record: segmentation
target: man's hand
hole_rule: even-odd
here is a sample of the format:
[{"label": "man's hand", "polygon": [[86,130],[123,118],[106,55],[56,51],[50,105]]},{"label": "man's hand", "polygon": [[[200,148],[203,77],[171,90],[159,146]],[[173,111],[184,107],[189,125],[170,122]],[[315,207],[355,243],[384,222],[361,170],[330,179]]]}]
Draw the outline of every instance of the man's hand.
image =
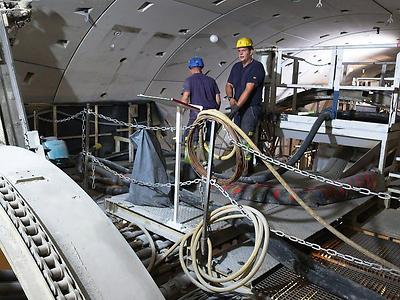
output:
[{"label": "man's hand", "polygon": [[238,107],[236,103],[232,105],[231,108],[231,113],[229,113],[233,116],[236,115],[240,108],[239,109],[239,105]]},{"label": "man's hand", "polygon": [[231,107],[232,107],[237,104],[236,98],[235,100],[232,96],[229,100],[230,106]]}]

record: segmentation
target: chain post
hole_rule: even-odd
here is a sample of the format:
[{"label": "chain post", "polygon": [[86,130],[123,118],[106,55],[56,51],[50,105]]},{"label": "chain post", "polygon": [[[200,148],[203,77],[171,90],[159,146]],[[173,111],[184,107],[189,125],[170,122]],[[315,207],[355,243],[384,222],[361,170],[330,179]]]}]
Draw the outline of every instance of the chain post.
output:
[{"label": "chain post", "polygon": [[95,164],[93,160],[93,158],[91,158],[91,162],[92,166],[91,164],[92,176],[92,184],[91,186],[92,190],[95,190],[96,186],[95,181],[96,177],[95,176]]},{"label": "chain post", "polygon": [[84,167],[83,182],[83,186],[84,190],[88,190],[88,166],[90,139],[90,122],[89,124],[90,118],[90,104],[86,104],[86,108],[85,125],[85,135],[84,144],[81,145],[84,146],[83,152],[85,153],[84,158]]}]

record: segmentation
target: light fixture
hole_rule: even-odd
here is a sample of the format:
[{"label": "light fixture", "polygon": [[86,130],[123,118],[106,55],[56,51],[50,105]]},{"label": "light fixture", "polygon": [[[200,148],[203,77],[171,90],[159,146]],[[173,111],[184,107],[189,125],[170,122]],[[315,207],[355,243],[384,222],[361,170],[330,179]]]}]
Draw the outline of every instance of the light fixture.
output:
[{"label": "light fixture", "polygon": [[217,0],[212,2],[214,3],[212,4],[215,4],[217,6],[227,1],[228,0]]},{"label": "light fixture", "polygon": [[73,12],[75,13],[84,16],[85,20],[85,22],[90,22],[88,23],[94,24],[94,22],[91,17],[90,14],[93,9],[94,8],[88,7],[90,8],[78,8]]},{"label": "light fixture", "polygon": [[178,34],[185,35],[190,31],[190,29],[184,28],[183,28],[179,30],[178,33]]},{"label": "light fixture", "polygon": [[213,34],[211,35],[210,35],[209,39],[211,43],[217,43],[219,39],[217,35]]},{"label": "light fixture", "polygon": [[147,10],[152,6],[154,5],[154,3],[148,2],[147,1],[143,3],[137,10],[141,12],[145,12]]}]

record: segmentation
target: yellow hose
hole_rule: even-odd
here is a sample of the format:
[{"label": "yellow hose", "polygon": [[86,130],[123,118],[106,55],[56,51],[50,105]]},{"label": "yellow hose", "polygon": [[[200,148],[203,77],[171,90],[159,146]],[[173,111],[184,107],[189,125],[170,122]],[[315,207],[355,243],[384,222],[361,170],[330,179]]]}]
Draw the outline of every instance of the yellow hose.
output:
[{"label": "yellow hose", "polygon": [[[301,206],[316,220],[333,234],[344,242],[357,250],[363,254],[379,263],[387,268],[399,271],[399,267],[376,255],[359,245],[341,233],[323,219],[300,198],[292,189],[288,184],[275,169],[271,164],[266,161],[263,161],[266,166],[288,192],[297,202]],[[198,118],[205,119],[215,119],[222,120],[225,124],[229,126],[242,138],[248,143],[249,147],[256,151],[261,153],[257,146],[253,142],[243,131],[226,116],[220,112],[216,110],[207,110],[199,112]]]}]

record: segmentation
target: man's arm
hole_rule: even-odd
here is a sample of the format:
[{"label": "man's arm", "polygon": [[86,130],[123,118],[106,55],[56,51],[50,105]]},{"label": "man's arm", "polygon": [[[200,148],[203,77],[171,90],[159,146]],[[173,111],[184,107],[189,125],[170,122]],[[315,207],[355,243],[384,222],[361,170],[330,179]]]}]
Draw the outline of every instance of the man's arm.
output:
[{"label": "man's arm", "polygon": [[237,104],[240,107],[242,107],[246,102],[249,98],[250,95],[254,89],[255,89],[256,85],[255,83],[248,82],[246,85],[245,89],[238,99]]},{"label": "man's arm", "polygon": [[180,101],[185,103],[188,104],[189,102],[190,92],[188,91],[184,91],[181,97]]},{"label": "man's arm", "polygon": [[217,95],[216,93],[216,98],[215,99],[217,104],[217,108],[219,111],[221,104],[221,98],[219,92]]},{"label": "man's arm", "polygon": [[236,104],[236,100],[233,97],[233,85],[231,83],[227,82],[225,86],[225,87],[226,96],[229,98],[230,106],[234,106],[232,105]]}]

